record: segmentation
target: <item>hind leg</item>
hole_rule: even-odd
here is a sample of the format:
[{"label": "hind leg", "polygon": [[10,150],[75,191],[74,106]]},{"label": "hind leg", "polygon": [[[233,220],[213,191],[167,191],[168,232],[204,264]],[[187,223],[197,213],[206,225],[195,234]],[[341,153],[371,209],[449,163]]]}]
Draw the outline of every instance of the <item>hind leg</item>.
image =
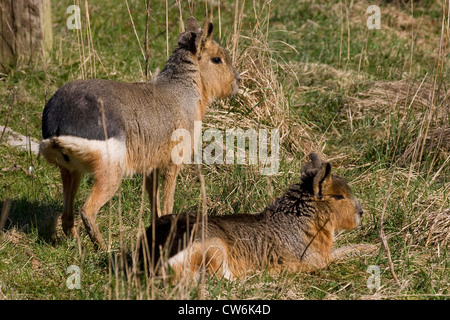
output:
[{"label": "hind leg", "polygon": [[77,229],[74,225],[74,200],[79,187],[81,178],[81,174],[76,170],[72,171],[72,172],[64,168],[60,167],[60,169],[63,185],[64,202],[62,218],[62,224],[64,233],[69,236],[69,235],[75,238],[78,234]]},{"label": "hind leg", "polygon": [[90,195],[81,210],[80,214],[87,231],[95,247],[106,251],[106,246],[95,221],[99,209],[108,201],[113,197],[121,182],[122,178],[122,171],[119,166],[113,165],[108,165],[104,163],[98,170],[94,171],[94,184]]},{"label": "hind leg", "polygon": [[221,239],[213,238],[214,239],[209,239],[204,242],[200,240],[189,247],[179,252],[167,260],[172,269],[176,280],[180,280],[182,279],[198,281],[201,275],[207,272],[213,276],[228,279],[234,279],[238,276],[230,268],[228,256],[229,249]]}]

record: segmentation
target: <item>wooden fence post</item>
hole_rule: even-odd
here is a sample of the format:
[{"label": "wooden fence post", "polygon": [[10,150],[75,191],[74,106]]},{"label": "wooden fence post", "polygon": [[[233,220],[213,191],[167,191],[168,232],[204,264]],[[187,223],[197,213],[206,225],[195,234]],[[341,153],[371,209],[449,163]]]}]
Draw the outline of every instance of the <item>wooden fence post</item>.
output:
[{"label": "wooden fence post", "polygon": [[38,57],[46,58],[52,47],[53,40],[51,18],[51,7],[50,0],[0,0],[0,72],[6,72],[12,66],[23,63],[28,64]]}]

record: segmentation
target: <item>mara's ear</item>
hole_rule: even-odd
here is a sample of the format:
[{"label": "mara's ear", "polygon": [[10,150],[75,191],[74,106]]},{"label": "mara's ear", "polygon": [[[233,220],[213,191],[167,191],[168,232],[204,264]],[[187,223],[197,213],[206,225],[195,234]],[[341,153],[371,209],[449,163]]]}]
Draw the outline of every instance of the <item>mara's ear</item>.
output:
[{"label": "mara's ear", "polygon": [[197,42],[198,37],[197,33],[190,31],[185,31],[187,32],[182,32],[178,37],[178,44],[180,48],[185,48],[193,54],[196,54],[197,50]]},{"label": "mara's ear", "polygon": [[207,42],[211,40],[213,28],[213,24],[207,20],[204,25],[203,29],[201,29],[197,21],[194,17],[190,17],[186,23],[186,31],[181,33],[178,37],[178,45],[185,48],[195,55]]},{"label": "mara's ear", "polygon": [[213,23],[206,20],[203,27],[201,37],[200,35],[200,40],[198,44],[201,48],[202,47],[208,42],[211,41],[213,29]]},{"label": "mara's ear", "polygon": [[197,33],[201,31],[201,28],[199,24],[196,19],[192,16],[186,20],[186,26],[185,31],[188,32],[192,32]]},{"label": "mara's ear", "polygon": [[332,177],[331,176],[331,164],[328,162],[324,162],[321,166],[314,177],[313,182],[313,189],[314,195],[315,197],[320,199],[323,195],[323,191],[327,189],[330,186]]},{"label": "mara's ear", "polygon": [[192,54],[196,54],[197,50],[197,46],[199,41],[199,37],[202,30],[199,24],[195,18],[192,15],[186,22],[185,31],[181,33],[178,37],[178,43],[179,47],[187,48]]},{"label": "mara's ear", "polygon": [[308,156],[310,160],[310,162],[305,163],[302,169],[302,173],[305,173],[312,170],[321,168],[322,162],[319,156],[315,153],[310,153]]}]

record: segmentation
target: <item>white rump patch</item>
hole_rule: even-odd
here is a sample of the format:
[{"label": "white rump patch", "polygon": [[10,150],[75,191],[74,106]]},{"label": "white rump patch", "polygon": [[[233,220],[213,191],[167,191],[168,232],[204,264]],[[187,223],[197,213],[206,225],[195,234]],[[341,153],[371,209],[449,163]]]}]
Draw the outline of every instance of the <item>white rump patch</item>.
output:
[{"label": "white rump patch", "polygon": [[[172,268],[176,268],[177,265],[181,266],[183,271],[184,270],[188,273],[191,268],[190,263],[193,250],[192,247],[183,250],[179,252],[170,258],[169,258],[167,262]],[[231,280],[234,278],[229,268],[227,259],[224,259],[224,262],[222,266],[222,274],[216,274],[216,276],[221,276],[226,279]],[[193,277],[196,282],[199,278],[200,274],[197,269]],[[214,245],[210,245],[204,252],[206,252],[212,248],[217,248],[217,250],[222,250]],[[210,261],[205,261],[206,265],[208,265]],[[188,274],[184,274],[185,277]],[[215,253],[212,258],[214,258]]]},{"label": "white rump patch", "polygon": [[[180,264],[185,265],[185,264],[188,260],[188,255],[187,251],[190,249],[185,249],[179,252],[175,255],[168,259],[168,264],[172,267],[173,267],[178,264]],[[190,254],[189,255],[190,257]]]}]

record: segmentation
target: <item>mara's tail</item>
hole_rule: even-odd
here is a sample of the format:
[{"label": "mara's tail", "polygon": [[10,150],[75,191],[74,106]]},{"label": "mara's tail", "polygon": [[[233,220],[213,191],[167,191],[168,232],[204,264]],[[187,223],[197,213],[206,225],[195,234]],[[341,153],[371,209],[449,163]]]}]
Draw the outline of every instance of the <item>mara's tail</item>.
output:
[{"label": "mara's tail", "polygon": [[126,151],[125,143],[112,137],[106,141],[96,140],[91,140],[83,138],[70,136],[60,136],[45,139],[40,143],[39,154],[43,156],[48,162],[67,169],[71,171],[76,170],[87,173],[95,171],[99,167],[104,167],[110,165],[116,165],[122,168],[124,163]]},{"label": "mara's tail", "polygon": [[39,146],[39,157],[42,156],[50,163],[58,165],[62,165],[70,161],[70,159],[66,153],[64,149],[59,143],[58,138],[51,138],[42,140]]},{"label": "mara's tail", "polygon": [[39,148],[39,155],[45,158],[48,162],[67,169],[69,170],[80,169],[75,164],[80,161],[76,161],[79,156],[81,152],[81,147],[68,143],[63,139],[58,138],[60,137],[52,137],[54,138],[45,139],[40,143]]}]

